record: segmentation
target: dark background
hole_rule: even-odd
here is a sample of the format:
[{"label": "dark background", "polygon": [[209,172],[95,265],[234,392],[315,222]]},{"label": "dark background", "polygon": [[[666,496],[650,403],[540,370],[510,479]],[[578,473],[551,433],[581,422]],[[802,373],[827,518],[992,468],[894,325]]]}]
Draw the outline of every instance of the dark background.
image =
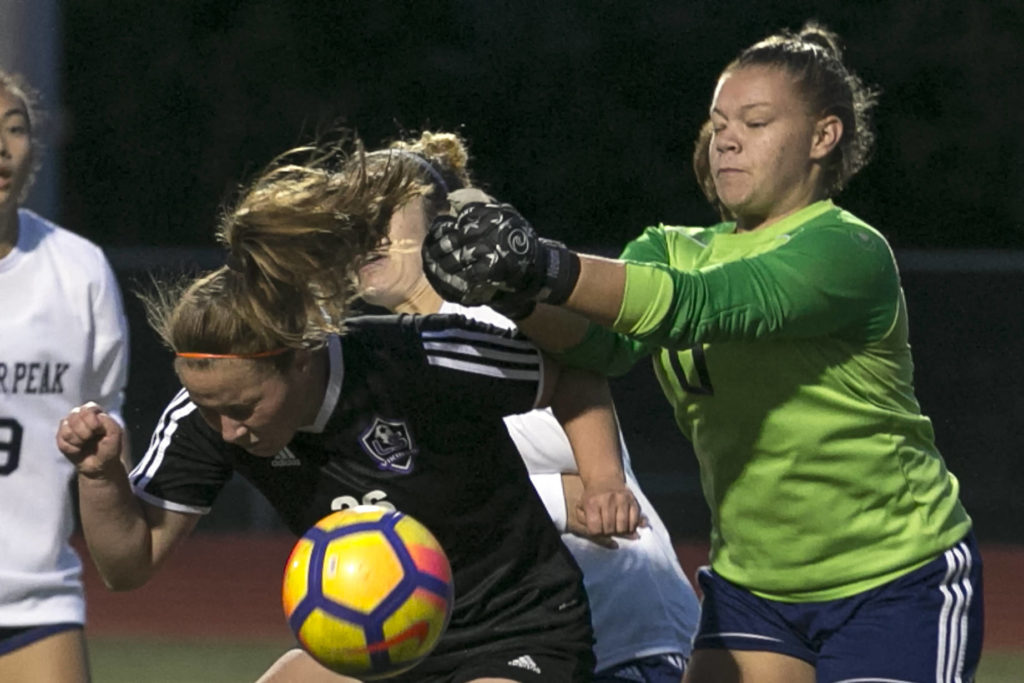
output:
[{"label": "dark background", "polygon": [[136,0],[76,0],[62,3],[64,42],[62,134],[64,204],[60,220],[108,245],[210,245],[217,208],[245,180],[277,154],[337,124],[349,125],[374,147],[406,130],[460,130],[470,142],[477,176],[499,197],[515,204],[548,235],[579,244],[620,244],[656,221],[696,224],[712,219],[689,170],[693,139],[706,114],[717,74],[741,48],[781,28],[798,28],[807,17],[817,17],[845,38],[848,64],[883,92],[877,117],[880,143],[875,161],[850,187],[842,203],[886,233],[897,247],[1023,247],[1024,127],[1024,10],[1019,0],[920,2],[721,2],[562,0],[432,0],[428,2],[337,0],[231,0],[141,3]]},{"label": "dark background", "polygon": [[[139,453],[174,384],[168,360],[146,325],[131,291],[155,269],[221,263],[211,239],[219,207],[273,156],[340,124],[356,129],[371,147],[422,129],[458,130],[469,140],[475,174],[492,193],[517,205],[546,235],[609,254],[652,223],[700,224],[714,220],[689,171],[693,139],[704,118],[716,77],[738,50],[780,28],[798,28],[807,17],[817,17],[845,38],[848,64],[883,93],[876,117],[880,142],[874,162],[852,183],[840,202],[885,233],[897,249],[910,306],[919,395],[950,467],[958,475],[982,540],[1024,542],[1024,380],[1021,313],[1024,309],[1024,143],[1024,48],[1024,11],[1019,0],[980,2],[701,2],[568,0],[388,2],[269,0],[151,3],[123,0],[78,0],[63,2],[62,102],[58,112],[62,199],[59,221],[108,247],[125,289],[133,331],[133,371],[127,412]],[[614,385],[634,465],[648,493],[677,537],[705,538],[708,515],[698,489],[696,466],[645,363]],[[274,527],[266,508],[239,484],[229,490],[205,528]]]}]

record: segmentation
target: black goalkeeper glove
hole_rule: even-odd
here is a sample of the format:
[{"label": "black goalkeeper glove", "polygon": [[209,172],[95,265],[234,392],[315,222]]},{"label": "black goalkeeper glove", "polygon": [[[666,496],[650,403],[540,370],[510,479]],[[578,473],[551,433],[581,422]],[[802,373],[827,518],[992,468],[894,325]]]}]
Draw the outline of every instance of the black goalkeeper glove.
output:
[{"label": "black goalkeeper glove", "polygon": [[435,219],[426,237],[422,252],[425,272],[429,282],[445,299],[465,305],[489,305],[510,317],[521,318],[531,313],[534,301],[559,305],[569,298],[579,277],[580,267],[579,257],[562,243],[540,238],[526,220],[510,205],[491,202],[471,202],[461,207],[456,216],[440,216]]}]

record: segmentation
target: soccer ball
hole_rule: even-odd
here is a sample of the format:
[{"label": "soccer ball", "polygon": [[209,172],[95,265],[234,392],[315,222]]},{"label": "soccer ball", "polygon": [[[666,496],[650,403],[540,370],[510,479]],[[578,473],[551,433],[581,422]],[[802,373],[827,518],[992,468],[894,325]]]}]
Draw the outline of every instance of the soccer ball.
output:
[{"label": "soccer ball", "polygon": [[411,669],[432,651],[449,622],[453,601],[453,583],[449,560],[439,543],[425,526],[401,512],[377,506],[359,506],[331,513],[309,529],[295,545],[285,567],[282,595],[284,611],[289,625],[303,649],[324,666],[338,673],[368,680],[386,678]]}]

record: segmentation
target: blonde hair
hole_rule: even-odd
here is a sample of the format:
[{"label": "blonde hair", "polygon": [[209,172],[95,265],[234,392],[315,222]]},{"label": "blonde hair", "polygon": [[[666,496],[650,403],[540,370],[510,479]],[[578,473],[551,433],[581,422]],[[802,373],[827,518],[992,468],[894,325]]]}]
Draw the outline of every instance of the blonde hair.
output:
[{"label": "blonde hair", "polygon": [[[417,196],[426,198],[428,221],[447,206],[447,192],[470,183],[466,146],[457,134],[426,132],[417,138],[393,142],[383,150],[367,153],[359,138],[344,138],[339,142],[296,148],[281,155],[251,184],[234,207],[223,215],[217,238],[229,249],[229,264],[243,274],[251,290],[252,315],[264,326],[277,328],[279,337],[297,342],[293,331],[283,329],[278,318],[281,299],[300,301],[306,321],[305,340],[340,331],[358,291],[358,270],[370,254],[386,243],[391,215]],[[436,176],[444,183],[439,187]]]},{"label": "blonde hair", "polygon": [[[284,348],[306,348],[315,345],[305,338],[306,322],[301,308],[294,302],[282,300],[274,325],[262,325],[262,318],[252,312],[252,302],[243,275],[225,266],[194,278],[162,283],[155,282],[152,291],[137,293],[144,305],[149,323],[167,347],[175,353],[254,354]],[[281,368],[291,362],[293,354],[285,353],[255,361]],[[212,359],[189,359],[179,361],[190,367],[201,368],[208,367]]]},{"label": "blonde hair", "polygon": [[[424,131],[418,137],[392,142],[386,149],[371,154],[371,156],[382,156],[382,151],[397,150],[415,155],[425,161],[443,181],[444,187],[438,187],[436,181],[426,196],[428,200],[428,218],[432,219],[438,213],[447,209],[448,204],[446,193],[474,184],[468,167],[469,155],[466,142],[457,133]],[[429,181],[434,176],[428,173],[425,179]]]},{"label": "blonde hair", "polygon": [[[190,281],[155,285],[155,292],[141,295],[150,324],[174,353],[258,354],[282,348],[299,349],[321,347],[328,334],[341,333],[358,288],[358,269],[386,241],[391,214],[416,197],[428,197],[428,215],[447,205],[446,192],[469,183],[466,146],[456,134],[425,132],[416,139],[395,142],[381,151],[367,154],[359,138],[342,137],[339,141],[289,150],[272,161],[223,213],[216,236],[228,249],[227,265]],[[281,367],[291,361],[292,353],[258,359]],[[204,366],[213,361],[207,358],[179,359],[190,366]]]}]

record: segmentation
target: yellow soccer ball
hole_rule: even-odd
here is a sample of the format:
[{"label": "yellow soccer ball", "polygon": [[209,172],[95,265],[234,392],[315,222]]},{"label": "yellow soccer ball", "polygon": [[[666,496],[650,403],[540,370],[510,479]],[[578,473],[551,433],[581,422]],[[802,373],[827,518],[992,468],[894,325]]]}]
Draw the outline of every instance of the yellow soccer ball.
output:
[{"label": "yellow soccer ball", "polygon": [[295,545],[285,567],[282,595],[283,607],[289,625],[303,649],[324,666],[340,674],[371,680],[386,678],[411,669],[432,651],[448,624],[453,602],[453,583],[450,563],[441,545],[425,526],[401,512],[378,506],[359,506],[332,513],[313,525]]}]

